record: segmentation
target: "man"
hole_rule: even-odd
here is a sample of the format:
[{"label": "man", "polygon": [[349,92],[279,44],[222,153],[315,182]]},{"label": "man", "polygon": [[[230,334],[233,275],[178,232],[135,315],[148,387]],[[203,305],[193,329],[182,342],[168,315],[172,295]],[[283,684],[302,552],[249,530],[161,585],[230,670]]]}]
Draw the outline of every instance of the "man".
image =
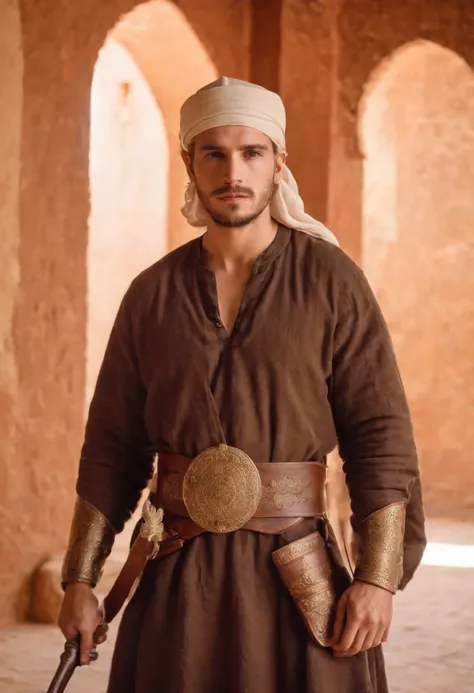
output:
[{"label": "man", "polygon": [[[80,633],[84,664],[101,616],[93,590],[115,537],[131,514],[151,474],[154,453],[160,454],[155,505],[164,507],[166,535],[180,537],[184,546],[149,563],[121,621],[108,693],[377,693],[387,691],[381,647],[389,633],[394,593],[411,579],[426,545],[417,458],[408,408],[387,329],[363,274],[339,248],[333,234],[305,213],[295,182],[285,162],[285,111],[279,96],[252,84],[223,78],[194,94],[181,109],[181,145],[190,180],[183,212],[192,226],[207,226],[206,234],[166,256],[134,280],[122,303],[108,345],[90,411],[80,465],[76,511],[63,573],[66,590],[60,623],[66,638]],[[325,456],[338,444],[351,497],[353,526],[360,538],[360,555],[352,584],[342,570],[324,507]]]}]

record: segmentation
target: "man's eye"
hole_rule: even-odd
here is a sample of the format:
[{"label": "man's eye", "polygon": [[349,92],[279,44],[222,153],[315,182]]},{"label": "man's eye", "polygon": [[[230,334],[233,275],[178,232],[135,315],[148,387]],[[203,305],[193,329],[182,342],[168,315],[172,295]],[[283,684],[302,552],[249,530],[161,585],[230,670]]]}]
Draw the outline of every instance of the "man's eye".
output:
[{"label": "man's eye", "polygon": [[249,150],[246,152],[246,156],[250,158],[256,158],[261,156],[261,154],[259,151],[255,150]]},{"label": "man's eye", "polygon": [[221,158],[223,153],[216,151],[213,152],[209,152],[206,156],[206,158],[211,158],[209,159],[216,158]]}]

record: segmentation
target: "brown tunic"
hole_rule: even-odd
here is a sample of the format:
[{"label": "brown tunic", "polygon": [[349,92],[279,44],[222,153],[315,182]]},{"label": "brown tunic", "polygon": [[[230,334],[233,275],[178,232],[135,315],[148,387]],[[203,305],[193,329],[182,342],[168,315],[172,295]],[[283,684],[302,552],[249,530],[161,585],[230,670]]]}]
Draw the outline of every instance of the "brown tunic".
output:
[{"label": "brown tunic", "polygon": [[[360,269],[339,249],[307,235],[280,227],[274,241],[256,260],[232,334],[228,335],[219,320],[215,276],[201,263],[201,239],[190,241],[142,273],[132,284],[123,301],[110,338],[90,412],[80,466],[78,493],[101,510],[119,531],[129,517],[151,473],[152,453],[166,450],[192,457],[207,447],[223,442],[243,449],[255,462],[322,460],[338,443],[345,466],[355,526],[376,509],[407,497],[414,479],[405,534],[405,585],[419,563],[425,543],[418,465],[409,413],[391,342],[377,303]],[[283,536],[268,536],[242,530],[228,535],[205,534],[189,542],[182,550],[148,566],[140,586],[122,618],[112,669],[108,693],[335,693],[383,693],[387,690],[381,648],[340,660],[310,641],[301,619],[272,566],[271,552],[297,535],[311,531],[316,521],[308,520]]]}]

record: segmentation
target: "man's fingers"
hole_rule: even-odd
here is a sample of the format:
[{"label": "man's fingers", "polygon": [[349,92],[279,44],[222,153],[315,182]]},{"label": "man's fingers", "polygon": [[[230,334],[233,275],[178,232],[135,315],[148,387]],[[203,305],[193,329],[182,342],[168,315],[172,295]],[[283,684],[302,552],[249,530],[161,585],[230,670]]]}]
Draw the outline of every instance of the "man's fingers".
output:
[{"label": "man's fingers", "polygon": [[376,634],[373,642],[372,647],[377,647],[381,645],[383,641],[384,635],[386,631],[386,627],[384,623],[383,625],[381,625]]},{"label": "man's fingers", "polygon": [[93,631],[88,629],[81,629],[80,646],[80,662],[81,666],[88,665],[91,651],[93,646]]},{"label": "man's fingers", "polygon": [[351,656],[360,652],[366,651],[372,648],[379,646],[382,642],[383,637],[386,629],[384,625],[378,625],[370,627],[363,625],[359,630],[355,639],[352,645],[344,654],[344,656]]},{"label": "man's fingers", "polygon": [[97,628],[94,634],[94,643],[98,645],[99,645],[106,641],[107,638],[108,626],[107,624],[102,624],[97,627]]},{"label": "man's fingers", "polygon": [[340,641],[333,646],[334,652],[347,652],[352,646],[360,627],[360,622],[352,609],[348,609],[346,623]]},{"label": "man's fingers", "polygon": [[380,625],[374,630],[369,631],[360,650],[362,651],[366,651],[372,648],[378,647],[383,641],[385,631],[386,633],[386,628],[384,624]]},{"label": "man's fingers", "polygon": [[375,643],[378,636],[378,633],[383,634],[383,631],[374,631],[372,630],[367,633],[365,638],[360,648],[360,651],[366,651],[370,649],[375,646]]},{"label": "man's fingers", "polygon": [[374,639],[375,631],[374,629],[367,629],[367,627],[361,627],[355,639],[351,648],[347,651],[346,656],[352,656],[369,648],[365,648],[365,643],[372,643]]},{"label": "man's fingers", "polygon": [[346,608],[347,598],[345,594],[343,594],[338,603],[336,609],[336,613],[333,628],[333,634],[329,642],[330,647],[331,646],[339,642],[344,628],[345,619],[346,615]]},{"label": "man's fingers", "polygon": [[382,643],[386,643],[388,641],[390,634],[390,630],[391,624],[389,624],[389,625],[385,630],[381,641]]},{"label": "man's fingers", "polygon": [[357,631],[352,643],[349,647],[343,650],[336,650],[335,656],[342,657],[352,656],[360,652],[362,647],[364,643],[368,638],[373,639],[373,633],[368,632],[366,627],[360,626],[358,631]]},{"label": "man's fingers", "polygon": [[[378,645],[388,637],[388,628],[390,624],[393,607],[392,602],[392,594],[380,588],[364,583],[355,581],[345,593],[347,598],[345,603],[346,619],[342,634],[337,643],[334,637],[331,643],[335,656],[349,656]],[[338,636],[340,629],[340,622],[337,618]]]},{"label": "man's fingers", "polygon": [[[90,585],[78,582],[68,586],[65,592],[59,619],[59,625],[67,640],[71,640],[79,635],[80,639],[79,656],[80,665],[86,665],[90,663],[90,655],[94,645],[94,633],[103,620],[103,611],[99,606],[97,598],[94,594]],[[102,630],[97,634],[101,639],[106,635],[106,631]]]},{"label": "man's fingers", "polygon": [[68,624],[68,625],[64,626],[60,626],[61,631],[67,641],[72,640],[79,634],[79,630],[75,627]]}]

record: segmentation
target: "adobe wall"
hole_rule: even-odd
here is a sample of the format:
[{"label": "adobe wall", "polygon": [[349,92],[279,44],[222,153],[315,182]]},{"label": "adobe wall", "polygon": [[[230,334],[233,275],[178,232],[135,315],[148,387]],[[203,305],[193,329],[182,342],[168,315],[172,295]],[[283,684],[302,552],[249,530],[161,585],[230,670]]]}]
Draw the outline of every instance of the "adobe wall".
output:
[{"label": "adobe wall", "polygon": [[[0,447],[2,530],[0,549],[0,626],[25,617],[28,610],[29,578],[34,569],[51,554],[64,548],[71,514],[78,458],[83,433],[86,335],[86,255],[89,208],[88,168],[90,91],[94,65],[107,34],[123,14],[133,9],[134,3],[121,0],[99,3],[89,0],[78,3],[58,3],[53,0],[24,0],[21,4],[21,35],[23,50],[23,113],[21,133],[18,228],[15,224],[15,181],[18,177],[18,156],[13,149],[20,147],[18,127],[18,85],[21,60],[19,33],[12,25],[19,17],[3,22],[15,9],[10,1],[2,12],[1,47],[13,56],[6,69],[13,80],[2,81],[2,88],[10,91],[10,126],[0,136],[2,153],[7,132],[11,149],[9,173],[10,199],[5,213],[10,217],[9,232],[0,242],[8,244],[11,272],[2,305],[1,335],[10,338],[0,401],[6,411],[7,435]],[[248,69],[248,14],[231,1],[191,0],[179,4],[219,71],[246,78]],[[17,416],[12,413],[12,402],[16,402]],[[2,105],[2,120],[8,113]]]},{"label": "adobe wall", "polygon": [[[18,209],[20,193],[20,161],[21,137],[23,58],[21,48],[21,28],[18,4],[12,0],[0,0],[0,104],[0,222],[0,257],[2,261],[2,270],[0,274],[0,467],[0,569],[7,577],[14,569],[19,587],[17,594],[22,591],[22,583],[25,576],[16,566],[16,558],[21,548],[21,540],[16,533],[22,510],[22,483],[23,475],[16,448],[21,422],[18,409],[19,381],[19,365],[14,343],[14,315],[20,277],[18,252],[20,240],[20,231]],[[5,609],[11,599],[11,585],[0,578],[0,603]]]}]

